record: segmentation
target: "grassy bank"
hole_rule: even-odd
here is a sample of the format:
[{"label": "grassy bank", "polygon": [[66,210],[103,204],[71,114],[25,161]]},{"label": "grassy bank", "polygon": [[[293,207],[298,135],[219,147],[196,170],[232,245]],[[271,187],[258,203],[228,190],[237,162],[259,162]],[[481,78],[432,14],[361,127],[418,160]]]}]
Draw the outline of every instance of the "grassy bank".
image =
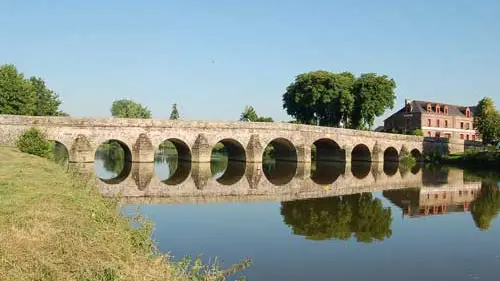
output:
[{"label": "grassy bank", "polygon": [[[63,170],[60,165],[38,157],[22,153],[13,148],[0,147],[0,280],[75,280],[79,281],[102,280],[220,280],[220,271],[206,272],[211,269],[196,265],[189,270],[186,263],[174,263],[166,257],[155,253],[153,244],[150,238],[151,226],[146,223],[141,227],[132,229],[130,220],[120,215],[116,203],[101,197],[93,185]],[[193,272],[202,271],[197,277]]]},{"label": "grassy bank", "polygon": [[452,154],[442,157],[439,162],[443,164],[455,166],[463,168],[476,169],[496,169],[500,168],[500,152],[496,151],[472,151],[456,154]]}]

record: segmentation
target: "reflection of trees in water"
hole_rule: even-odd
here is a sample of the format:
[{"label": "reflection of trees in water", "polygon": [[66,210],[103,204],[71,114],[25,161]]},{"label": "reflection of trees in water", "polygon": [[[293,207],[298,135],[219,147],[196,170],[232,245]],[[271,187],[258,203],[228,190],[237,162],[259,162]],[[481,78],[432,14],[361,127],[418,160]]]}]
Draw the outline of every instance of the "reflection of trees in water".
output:
[{"label": "reflection of trees in water", "polygon": [[224,173],[227,168],[228,164],[228,159],[227,154],[223,153],[214,153],[211,158],[211,162],[210,166],[212,175],[213,176]]},{"label": "reflection of trees in water", "polygon": [[115,173],[116,174],[120,174],[124,167],[125,161],[124,162],[125,157],[125,153],[121,145],[117,142],[111,141],[100,145],[96,152],[96,158],[103,160],[103,166],[106,171]]},{"label": "reflection of trees in water", "polygon": [[471,213],[474,221],[477,227],[482,230],[487,230],[489,229],[494,218],[496,218],[500,209],[500,191],[495,182],[489,181],[483,181],[481,187],[480,193],[478,197],[472,204]]},{"label": "reflection of trees in water", "polygon": [[335,239],[340,239],[345,240],[354,235],[358,241],[367,243],[391,237],[392,233],[391,226],[392,219],[391,210],[383,207],[382,202],[378,199],[374,199],[370,193],[352,195],[283,202],[281,204],[281,214],[284,218],[284,222],[292,228],[294,234],[304,236],[308,239],[316,240]]}]

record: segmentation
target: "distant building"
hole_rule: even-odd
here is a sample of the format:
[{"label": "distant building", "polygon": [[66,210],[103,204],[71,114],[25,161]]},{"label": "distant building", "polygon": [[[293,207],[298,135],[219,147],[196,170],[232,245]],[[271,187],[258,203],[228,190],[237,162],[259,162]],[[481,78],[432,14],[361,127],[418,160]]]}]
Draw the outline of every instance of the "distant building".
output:
[{"label": "distant building", "polygon": [[480,140],[478,132],[473,128],[473,113],[476,106],[459,106],[436,102],[409,100],[405,100],[405,106],[389,117],[384,120],[384,130],[387,132],[396,131],[400,133],[408,133],[418,129],[422,131],[423,135],[427,137],[432,137],[455,138],[466,140]]}]

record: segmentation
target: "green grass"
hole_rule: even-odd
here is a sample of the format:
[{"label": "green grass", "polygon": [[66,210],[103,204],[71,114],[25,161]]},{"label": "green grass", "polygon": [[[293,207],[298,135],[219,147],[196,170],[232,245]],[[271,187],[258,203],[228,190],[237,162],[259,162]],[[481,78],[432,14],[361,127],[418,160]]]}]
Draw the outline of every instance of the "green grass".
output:
[{"label": "green grass", "polygon": [[[36,156],[21,153],[16,148],[0,147],[0,280],[72,280],[79,281],[104,280],[108,281],[121,280],[224,280],[224,276],[217,265],[210,266],[204,265],[197,261],[191,264],[189,259],[175,264],[169,256],[158,254],[150,237],[152,225],[144,220],[131,220],[120,215],[117,202],[101,197],[92,182],[84,180],[73,173],[64,171],[60,165]],[[132,222],[139,223],[140,227],[132,227]]]},{"label": "green grass", "polygon": [[467,151],[463,153],[452,154],[445,156],[444,155],[440,161],[443,165],[444,164],[466,168],[477,169],[496,169],[500,168],[500,152],[496,151]]}]

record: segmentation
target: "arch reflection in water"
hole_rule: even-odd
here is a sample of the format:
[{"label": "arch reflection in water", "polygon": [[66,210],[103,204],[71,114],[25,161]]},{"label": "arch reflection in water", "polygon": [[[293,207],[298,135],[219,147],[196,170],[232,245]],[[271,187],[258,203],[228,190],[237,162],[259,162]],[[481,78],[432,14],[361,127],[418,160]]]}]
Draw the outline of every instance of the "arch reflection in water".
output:
[{"label": "arch reflection in water", "polygon": [[371,170],[372,166],[372,163],[363,161],[353,161],[351,165],[351,172],[353,175],[355,177],[359,179],[363,179],[370,175]]},{"label": "arch reflection in water", "polygon": [[116,140],[109,140],[100,145],[95,152],[94,170],[97,177],[108,184],[118,184],[127,178],[131,170],[131,161],[132,157],[130,149],[123,142]]},{"label": "arch reflection in water", "polygon": [[245,150],[241,144],[237,141],[232,139],[223,139],[214,146],[211,153],[211,172],[214,178],[220,183],[224,185],[233,185],[244,177],[246,166],[246,157]]},{"label": "arch reflection in water", "polygon": [[168,185],[176,185],[182,183],[189,177],[191,170],[191,153],[189,147],[183,141],[176,139],[168,139],[160,144],[159,149],[155,153],[155,171],[160,181]]},{"label": "arch reflection in water", "polygon": [[284,223],[290,227],[295,235],[303,236],[307,239],[316,240],[337,239],[346,240],[354,236],[358,242],[370,243],[379,240],[383,240],[391,237],[392,233],[391,227],[392,217],[391,208],[384,208],[380,199],[374,198],[371,193],[364,193],[360,194],[290,201],[281,203],[281,214],[284,220]]},{"label": "arch reflection in water", "polygon": [[278,138],[271,141],[266,147],[264,151],[263,162],[263,171],[268,181],[277,186],[284,185],[291,181],[296,174],[297,170],[297,152],[294,145],[289,140],[282,138]]},{"label": "arch reflection in water", "polygon": [[384,173],[388,176],[394,176],[397,172],[399,167],[399,163],[398,162],[388,161],[384,161],[383,165],[383,169]]},{"label": "arch reflection in water", "polygon": [[315,161],[311,163],[311,178],[314,183],[324,185],[333,183],[341,176],[339,175],[345,174],[345,163],[338,162],[322,161]]}]

